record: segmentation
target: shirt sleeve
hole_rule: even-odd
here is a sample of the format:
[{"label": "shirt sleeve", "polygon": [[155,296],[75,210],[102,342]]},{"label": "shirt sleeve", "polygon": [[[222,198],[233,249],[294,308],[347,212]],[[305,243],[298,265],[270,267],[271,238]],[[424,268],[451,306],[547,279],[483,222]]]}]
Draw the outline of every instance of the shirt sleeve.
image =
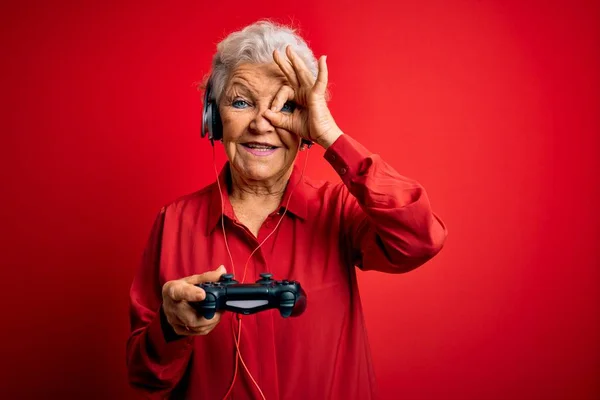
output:
[{"label": "shirt sleeve", "polygon": [[403,273],[418,267],[436,255],[443,247],[447,234],[447,228],[441,219],[433,212],[425,189],[417,182],[398,173],[378,155],[370,152],[348,134],[342,134],[324,153],[325,158],[337,172],[342,180],[342,196],[341,224],[353,264],[364,270],[375,270],[391,273]]},{"label": "shirt sleeve", "polygon": [[165,221],[165,210],[162,209],[155,221],[142,258],[142,263],[133,281],[130,291],[130,315],[131,331],[126,348],[128,376],[131,386],[143,392],[146,397],[155,398],[165,398],[176,386],[186,371],[193,347],[193,337],[179,337],[167,322],[162,309],[162,286],[159,281],[160,259],[163,229]]}]

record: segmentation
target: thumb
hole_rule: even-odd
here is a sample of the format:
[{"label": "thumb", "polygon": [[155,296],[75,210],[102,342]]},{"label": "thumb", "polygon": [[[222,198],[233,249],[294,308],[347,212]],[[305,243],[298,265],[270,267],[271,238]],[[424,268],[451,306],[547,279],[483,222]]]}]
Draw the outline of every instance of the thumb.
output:
[{"label": "thumb", "polygon": [[213,272],[218,273],[218,274],[219,279],[221,275],[227,273],[226,269],[224,265],[221,265]]},{"label": "thumb", "polygon": [[264,112],[264,116],[270,121],[273,126],[284,129],[290,131],[292,130],[292,116],[279,112],[275,112],[269,109]]},{"label": "thumb", "polygon": [[210,271],[200,274],[193,275],[188,277],[184,278],[184,281],[194,285],[207,282],[215,282],[219,280],[222,274],[226,273],[226,269],[225,269],[224,265],[220,265],[216,270]]}]

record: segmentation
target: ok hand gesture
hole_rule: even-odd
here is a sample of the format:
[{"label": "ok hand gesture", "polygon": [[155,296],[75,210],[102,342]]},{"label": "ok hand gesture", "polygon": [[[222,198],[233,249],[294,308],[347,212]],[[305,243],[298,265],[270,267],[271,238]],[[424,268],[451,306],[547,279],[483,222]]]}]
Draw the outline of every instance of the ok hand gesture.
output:
[{"label": "ok hand gesture", "polygon": [[[318,59],[318,75],[315,79],[303,60],[293,51],[291,47],[287,45],[286,50],[287,59],[281,56],[276,49],[273,54],[274,60],[288,80],[289,85],[283,85],[274,98],[271,109],[266,111],[264,115],[270,120],[273,125],[291,132],[303,138],[317,143],[326,148],[334,142],[342,133],[334,121],[327,104],[326,93],[328,81],[328,73],[325,55]],[[282,112],[282,108],[288,101],[297,104],[296,109],[291,112]]]}]

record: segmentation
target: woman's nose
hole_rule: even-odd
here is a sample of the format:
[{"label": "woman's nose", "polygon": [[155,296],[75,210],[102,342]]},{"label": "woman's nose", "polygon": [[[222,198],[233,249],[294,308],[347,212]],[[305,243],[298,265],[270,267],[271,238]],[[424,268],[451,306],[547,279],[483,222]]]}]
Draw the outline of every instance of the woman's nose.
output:
[{"label": "woman's nose", "polygon": [[267,108],[259,108],[256,114],[250,124],[250,129],[258,133],[266,133],[271,132],[275,129],[268,119],[264,117],[264,113]]}]

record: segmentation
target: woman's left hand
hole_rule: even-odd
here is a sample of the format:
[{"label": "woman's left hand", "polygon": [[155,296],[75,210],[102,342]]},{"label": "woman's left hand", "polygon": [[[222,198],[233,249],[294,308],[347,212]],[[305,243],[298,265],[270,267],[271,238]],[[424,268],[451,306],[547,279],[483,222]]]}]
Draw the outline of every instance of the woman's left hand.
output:
[{"label": "woman's left hand", "polygon": [[[320,57],[318,61],[318,74],[316,80],[301,58],[288,46],[286,50],[287,59],[283,58],[276,49],[273,55],[274,60],[286,77],[289,85],[282,86],[276,95],[272,103],[271,109],[266,111],[264,115],[275,126],[291,132],[303,138],[317,143],[326,148],[334,142],[342,133],[335,122],[328,107],[326,97],[328,78],[328,73],[325,56]],[[286,102],[292,102],[296,104],[296,109],[292,112],[280,111]]]}]

